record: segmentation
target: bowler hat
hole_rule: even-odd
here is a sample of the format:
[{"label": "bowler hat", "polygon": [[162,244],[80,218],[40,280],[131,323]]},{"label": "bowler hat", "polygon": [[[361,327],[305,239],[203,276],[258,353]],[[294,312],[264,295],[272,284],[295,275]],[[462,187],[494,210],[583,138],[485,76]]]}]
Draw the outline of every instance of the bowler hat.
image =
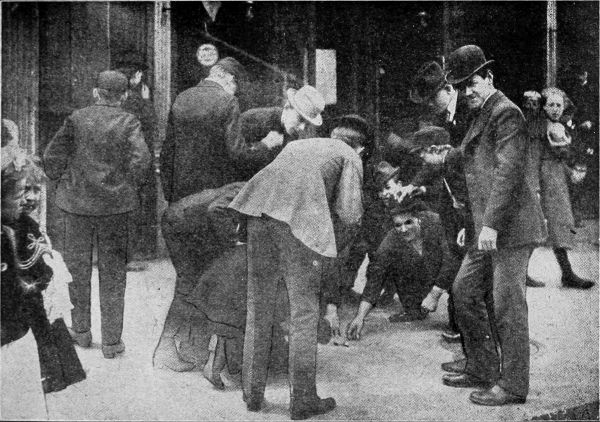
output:
[{"label": "bowler hat", "polygon": [[481,69],[495,61],[493,60],[486,60],[485,56],[481,48],[475,45],[466,45],[457,49],[450,54],[447,64],[447,79],[450,84],[456,84],[464,81]]},{"label": "bowler hat", "polygon": [[413,102],[419,104],[425,103],[436,95],[436,93],[447,84],[445,74],[441,66],[435,61],[425,63],[418,71],[416,75],[413,79],[409,93],[409,99]]},{"label": "bowler hat", "polygon": [[387,182],[398,174],[400,170],[400,167],[395,167],[390,164],[386,161],[381,161],[375,167],[373,176],[375,183],[378,188],[383,188]]},{"label": "bowler hat", "polygon": [[321,114],[324,110],[325,106],[325,101],[322,95],[313,87],[309,85],[306,85],[298,90],[291,88],[286,91],[288,101],[297,112],[307,121],[316,126],[321,126],[323,122]]},{"label": "bowler hat", "polygon": [[414,133],[411,137],[413,148],[410,152],[416,152],[420,150],[425,149],[433,145],[445,145],[450,144],[450,136],[448,131],[443,128],[435,126],[427,126]]},{"label": "bowler hat", "polygon": [[350,128],[355,130],[361,133],[365,137],[366,143],[372,142],[374,136],[373,131],[367,120],[360,116],[355,114],[350,114],[341,116],[337,119],[336,126],[340,127],[341,126]]},{"label": "bowler hat", "polygon": [[98,75],[96,87],[107,91],[113,94],[121,94],[125,93],[128,88],[128,81],[126,76],[122,73],[118,71],[111,70],[107,70],[102,72]]},{"label": "bowler hat", "polygon": [[234,58],[230,57],[225,57],[217,62],[214,66],[218,66],[238,80],[244,77],[245,73],[245,67]]}]

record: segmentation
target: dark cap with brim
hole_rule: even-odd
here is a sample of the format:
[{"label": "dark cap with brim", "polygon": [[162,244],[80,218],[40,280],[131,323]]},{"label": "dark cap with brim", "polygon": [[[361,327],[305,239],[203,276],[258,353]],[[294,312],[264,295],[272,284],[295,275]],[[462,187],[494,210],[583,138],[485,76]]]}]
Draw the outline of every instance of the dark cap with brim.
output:
[{"label": "dark cap with brim", "polygon": [[235,59],[231,57],[225,57],[217,62],[214,66],[219,66],[224,71],[232,75],[237,80],[243,79],[246,73],[244,66]]},{"label": "dark cap with brim", "polygon": [[125,93],[128,88],[128,81],[126,76],[122,72],[111,70],[101,72],[98,76],[96,86],[98,89],[102,89],[107,91],[112,94],[121,94]]},{"label": "dark cap with brim", "polygon": [[335,119],[335,127],[347,127],[355,130],[361,133],[365,138],[367,142],[371,142],[374,136],[373,131],[370,125],[367,120],[360,116],[355,114],[351,114],[347,115],[344,115]]}]

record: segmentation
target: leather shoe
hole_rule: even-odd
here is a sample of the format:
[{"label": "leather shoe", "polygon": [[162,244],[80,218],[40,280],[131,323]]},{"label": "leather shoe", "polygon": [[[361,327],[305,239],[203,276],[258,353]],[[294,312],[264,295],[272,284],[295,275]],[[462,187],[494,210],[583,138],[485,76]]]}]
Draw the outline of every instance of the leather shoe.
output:
[{"label": "leather shoe", "polygon": [[566,277],[562,277],[562,285],[567,288],[588,289],[593,287],[595,283],[591,281],[583,279],[574,274]]},{"label": "leather shoe", "polygon": [[495,406],[499,406],[508,404],[525,403],[526,399],[525,397],[518,396],[508,392],[498,385],[494,385],[493,387],[487,390],[474,391],[469,397],[472,402],[480,405]]},{"label": "leather shoe", "polygon": [[92,336],[91,331],[81,332],[77,332],[72,329],[73,328],[68,328],[68,331],[70,335],[73,340],[73,342],[80,346],[80,347],[87,348],[91,347],[92,341]]},{"label": "leather shoe", "polygon": [[464,373],[449,373],[442,376],[442,380],[444,385],[457,388],[490,388],[490,382],[485,381],[478,378],[472,375]]},{"label": "leather shoe", "polygon": [[247,410],[251,412],[256,412],[260,411],[262,407],[263,400],[261,397],[260,399],[254,398],[247,398],[244,394],[243,399],[245,403],[246,401]]},{"label": "leather shoe", "polygon": [[526,285],[527,287],[538,288],[545,287],[545,283],[540,281],[535,280],[528,276],[526,278]]},{"label": "leather shoe", "polygon": [[301,420],[306,419],[312,416],[326,413],[332,410],[336,407],[336,401],[332,398],[319,399],[318,397],[314,400],[307,401],[299,400],[292,400],[290,408],[291,420]]},{"label": "leather shoe", "polygon": [[112,359],[116,357],[116,355],[124,352],[125,350],[125,344],[121,341],[123,340],[119,340],[119,342],[115,344],[111,345],[102,345],[102,351],[104,358],[108,359]]},{"label": "leather shoe", "polygon": [[441,367],[443,371],[454,373],[459,373],[459,374],[464,372],[466,366],[467,360],[468,359],[464,358],[456,361],[453,361],[442,363]]}]

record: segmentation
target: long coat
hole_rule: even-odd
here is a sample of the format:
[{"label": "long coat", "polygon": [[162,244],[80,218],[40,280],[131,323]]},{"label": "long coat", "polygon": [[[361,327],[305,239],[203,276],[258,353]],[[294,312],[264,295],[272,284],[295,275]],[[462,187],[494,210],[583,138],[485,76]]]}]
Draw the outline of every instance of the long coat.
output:
[{"label": "long coat", "polygon": [[540,202],[536,190],[536,181],[535,162],[529,158],[529,145],[524,118],[519,108],[500,91],[497,91],[487,99],[479,113],[474,119],[460,146],[450,151],[446,158],[446,164],[462,166],[465,176],[474,225],[474,236],[467,240],[471,247],[477,247],[476,242],[483,225],[498,231],[497,248],[515,247],[540,244],[547,236]]},{"label": "long coat", "polygon": [[238,174],[235,163],[251,159],[255,154],[262,154],[267,147],[263,144],[247,145],[240,133],[240,112],[237,98],[226,92],[218,83],[208,80],[203,80],[196,86],[186,90],[177,96],[170,113],[165,141],[161,154],[161,176],[165,197],[168,202],[174,202],[188,195],[212,188],[217,188],[229,183],[243,180],[243,176]]},{"label": "long coat", "polygon": [[576,232],[567,177],[567,162],[572,151],[570,147],[551,147],[546,130],[547,122],[546,118],[542,118],[534,124],[530,125],[530,142],[534,152],[533,156],[538,160],[536,164],[539,175],[539,186],[543,213],[547,223],[548,233],[548,243],[554,247],[571,248],[573,245]]}]

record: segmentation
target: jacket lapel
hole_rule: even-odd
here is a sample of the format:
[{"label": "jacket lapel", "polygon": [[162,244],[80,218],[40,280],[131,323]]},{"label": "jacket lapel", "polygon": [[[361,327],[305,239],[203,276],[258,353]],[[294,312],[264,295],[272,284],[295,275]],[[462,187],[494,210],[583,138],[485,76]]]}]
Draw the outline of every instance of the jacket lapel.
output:
[{"label": "jacket lapel", "polygon": [[498,102],[502,99],[503,95],[498,89],[485,103],[479,114],[474,117],[462,143],[463,150],[465,148],[483,131],[496,104]]}]

